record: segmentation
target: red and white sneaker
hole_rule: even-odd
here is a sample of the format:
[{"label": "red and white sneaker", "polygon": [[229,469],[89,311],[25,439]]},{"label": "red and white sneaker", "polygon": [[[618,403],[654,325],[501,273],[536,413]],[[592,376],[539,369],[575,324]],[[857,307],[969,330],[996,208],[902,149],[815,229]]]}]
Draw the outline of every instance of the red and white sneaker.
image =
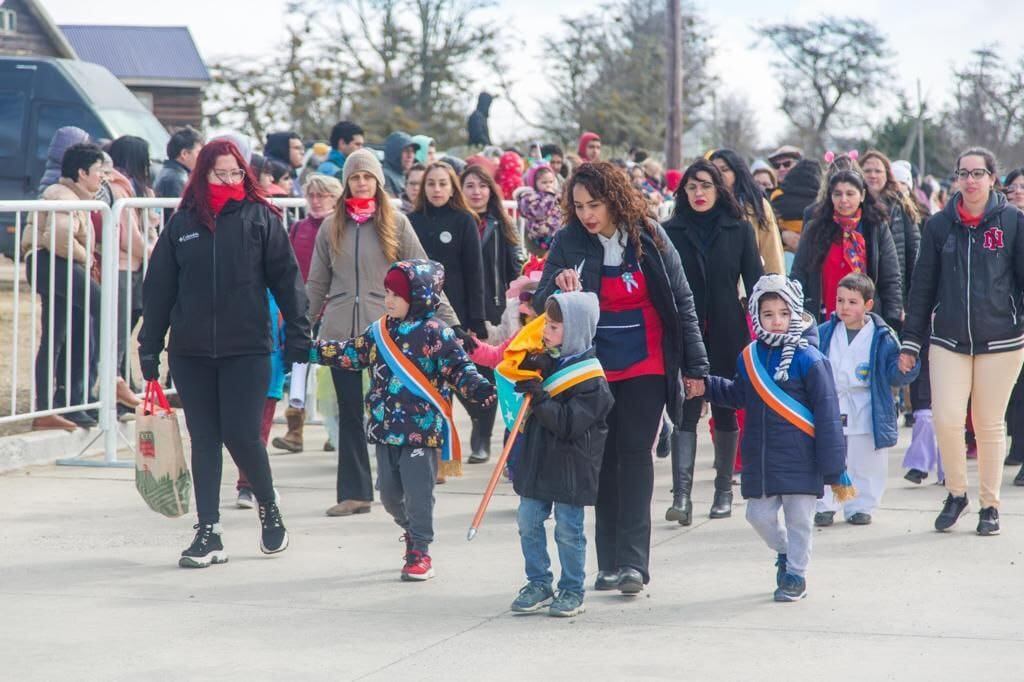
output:
[{"label": "red and white sneaker", "polygon": [[431,563],[431,559],[428,554],[415,550],[411,550],[406,556],[406,563],[402,570],[401,577],[402,581],[423,581],[428,580],[434,577],[434,572]]}]

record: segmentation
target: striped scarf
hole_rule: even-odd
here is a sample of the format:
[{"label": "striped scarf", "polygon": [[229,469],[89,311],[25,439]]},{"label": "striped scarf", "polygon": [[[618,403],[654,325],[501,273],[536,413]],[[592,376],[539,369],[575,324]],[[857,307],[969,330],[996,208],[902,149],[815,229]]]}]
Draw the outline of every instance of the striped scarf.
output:
[{"label": "striped scarf", "polygon": [[[783,347],[782,358],[774,374],[775,381],[786,381],[789,377],[788,371],[797,348],[808,348],[808,341],[804,336],[803,305],[804,297],[801,284],[796,280],[792,280],[781,274],[767,274],[762,277],[755,286],[748,300],[748,309],[751,316],[756,337],[770,347]],[[774,293],[779,295],[790,309],[791,313],[790,326],[786,333],[767,332],[761,325],[759,315],[759,298],[766,293]]]}]

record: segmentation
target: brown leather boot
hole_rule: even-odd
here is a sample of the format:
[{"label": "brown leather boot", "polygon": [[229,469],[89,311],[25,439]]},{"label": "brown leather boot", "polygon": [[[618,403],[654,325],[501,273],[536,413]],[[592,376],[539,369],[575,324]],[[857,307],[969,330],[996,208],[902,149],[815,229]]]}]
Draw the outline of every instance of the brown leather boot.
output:
[{"label": "brown leather boot", "polygon": [[276,448],[293,453],[297,453],[303,451],[303,430],[305,414],[304,409],[288,407],[285,411],[285,416],[288,427],[287,433],[281,437],[277,437],[272,440],[272,445]]},{"label": "brown leather boot", "polygon": [[47,430],[65,430],[73,433],[77,427],[75,423],[59,415],[48,415],[32,419],[32,431]]},{"label": "brown leather boot", "polygon": [[326,516],[337,517],[359,514],[368,513],[371,508],[371,502],[367,501],[351,500],[345,500],[329,508],[326,512]]}]

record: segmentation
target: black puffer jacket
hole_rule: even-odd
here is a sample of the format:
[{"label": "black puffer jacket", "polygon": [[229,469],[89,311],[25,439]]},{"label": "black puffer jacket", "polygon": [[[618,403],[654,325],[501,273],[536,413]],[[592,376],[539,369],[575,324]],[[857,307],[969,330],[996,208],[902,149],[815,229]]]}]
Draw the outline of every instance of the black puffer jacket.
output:
[{"label": "black puffer jacket", "polygon": [[[664,247],[659,251],[649,230],[641,230],[642,257],[639,262],[648,282],[651,300],[661,319],[666,336],[663,346],[666,372],[667,406],[670,418],[678,426],[682,421],[683,396],[680,375],[695,378],[707,376],[709,369],[707,354],[701,335],[691,290],[678,253],[662,226],[652,223]],[[531,302],[536,311],[542,312],[547,298],[556,291],[555,277],[564,269],[576,269],[580,274],[583,290],[600,295],[602,267],[604,252],[598,237],[588,233],[580,223],[574,222],[559,231],[552,242],[541,280]]]},{"label": "black puffer jacket", "polygon": [[764,273],[756,242],[756,236],[749,223],[719,212],[709,240],[704,242],[690,212],[683,212],[664,223],[665,230],[679,254],[693,293],[696,311],[707,349],[712,373],[723,376],[731,376],[740,352],[751,342],[745,307],[739,300],[737,283],[742,279],[746,291],[750,292]]},{"label": "black puffer jacket", "polygon": [[169,353],[186,356],[217,357],[270,353],[274,349],[266,290],[272,291],[285,322],[285,353],[299,361],[308,354],[310,342],[307,298],[298,265],[282,221],[265,205],[247,200],[229,202],[217,217],[214,231],[201,224],[191,209],[176,212],[159,237],[151,257],[143,289],[143,324],[139,335],[140,355],[158,355],[163,349],[165,335],[170,327]]},{"label": "black puffer jacket", "polygon": [[[608,429],[606,419],[615,402],[606,380],[602,377],[585,381],[553,397],[547,396],[532,403],[525,427],[525,443],[513,482],[515,492],[521,496],[579,506],[590,506],[596,504],[599,476]],[[593,349],[562,365],[557,365],[554,371],[560,371],[578,362],[595,358]]]},{"label": "black puffer jacket", "polygon": [[[891,326],[899,327],[903,312],[902,295],[899,264],[892,235],[887,224],[875,224],[864,220],[862,227],[867,254],[867,274],[876,285],[876,299],[875,310]],[[822,269],[820,263],[814,263],[821,257],[814,253],[815,247],[813,236],[817,230],[824,229],[824,223],[813,221],[806,225],[791,270],[790,277],[801,282],[805,298],[805,310],[815,317],[816,322],[824,322],[828,318],[823,313],[821,282]]]},{"label": "black puffer jacket", "polygon": [[920,245],[921,235],[919,226],[911,220],[902,206],[897,201],[889,210],[889,224],[900,266],[904,310],[908,305],[910,285]]},{"label": "black puffer jacket", "polygon": [[483,264],[484,301],[485,319],[493,325],[499,325],[506,306],[506,292],[510,283],[519,275],[524,259],[522,249],[517,245],[511,244],[505,236],[501,222],[493,216],[486,216],[481,245]]},{"label": "black puffer jacket", "polygon": [[470,214],[446,206],[439,208],[432,206],[428,201],[424,212],[412,212],[408,217],[429,259],[439,262],[444,266],[445,274],[444,292],[463,327],[475,331],[480,338],[486,338],[484,298],[483,263],[478,226]]},{"label": "black puffer jacket", "polygon": [[956,208],[962,196],[956,193],[941,212],[930,217],[926,223],[910,292],[910,303],[904,327],[902,350],[917,354],[925,342],[962,354],[976,355],[1009,351],[1024,347],[1024,213],[1007,202],[1003,193],[992,191],[978,228],[967,227],[961,222]]}]

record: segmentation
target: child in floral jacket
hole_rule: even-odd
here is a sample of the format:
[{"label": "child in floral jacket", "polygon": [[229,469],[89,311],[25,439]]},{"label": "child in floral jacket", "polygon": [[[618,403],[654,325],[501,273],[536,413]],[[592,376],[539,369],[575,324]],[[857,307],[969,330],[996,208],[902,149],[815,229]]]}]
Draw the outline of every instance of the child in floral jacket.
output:
[{"label": "child in floral jacket", "polygon": [[361,336],[345,341],[316,341],[315,350],[318,363],[350,371],[371,368],[371,384],[365,400],[369,414],[367,441],[376,444],[379,487],[382,504],[405,531],[406,557],[402,580],[427,580],[434,576],[428,549],[433,539],[433,497],[439,450],[443,474],[461,475],[461,456],[451,412],[451,389],[472,403],[488,406],[495,401],[494,387],[481,376],[459,344],[452,328],[435,316],[444,284],[444,269],[440,264],[426,259],[394,262],[385,278],[385,317],[371,324]]}]

